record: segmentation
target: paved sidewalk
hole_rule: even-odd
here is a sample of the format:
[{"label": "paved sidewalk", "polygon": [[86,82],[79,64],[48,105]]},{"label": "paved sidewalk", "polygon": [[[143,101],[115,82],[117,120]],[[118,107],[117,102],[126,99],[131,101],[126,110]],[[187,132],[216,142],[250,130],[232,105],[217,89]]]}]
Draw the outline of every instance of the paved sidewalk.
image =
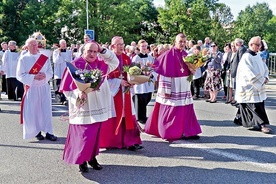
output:
[{"label": "paved sidewalk", "polygon": [[271,90],[276,90],[276,78],[270,78],[270,79],[266,86],[266,89]]}]

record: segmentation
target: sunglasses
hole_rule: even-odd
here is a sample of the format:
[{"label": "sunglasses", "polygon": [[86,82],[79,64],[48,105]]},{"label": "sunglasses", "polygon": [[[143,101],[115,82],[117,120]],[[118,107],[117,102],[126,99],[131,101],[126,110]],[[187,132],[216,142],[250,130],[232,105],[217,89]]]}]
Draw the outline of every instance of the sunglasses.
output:
[{"label": "sunglasses", "polygon": [[261,44],[253,43],[255,45],[259,47]]},{"label": "sunglasses", "polygon": [[210,46],[213,47],[217,47],[214,45]]}]

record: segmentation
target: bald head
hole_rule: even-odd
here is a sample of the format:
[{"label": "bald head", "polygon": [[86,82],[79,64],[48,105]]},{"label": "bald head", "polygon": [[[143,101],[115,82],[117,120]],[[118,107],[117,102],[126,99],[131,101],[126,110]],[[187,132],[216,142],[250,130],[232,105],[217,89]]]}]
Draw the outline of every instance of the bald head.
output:
[{"label": "bald head", "polygon": [[258,51],[261,45],[261,37],[257,36],[253,37],[250,39],[248,46],[249,44],[249,49],[255,52],[259,52]]},{"label": "bald head", "polygon": [[59,41],[60,48],[62,49],[66,49],[67,45],[66,40],[63,39]]},{"label": "bald head", "polygon": [[30,38],[26,40],[25,45],[26,45],[28,49],[31,54],[37,54],[38,52],[38,44],[35,38]]},{"label": "bald head", "polygon": [[123,38],[119,36],[116,36],[112,38],[111,43],[111,47],[113,51],[116,55],[121,55],[124,51],[124,46],[125,46]]},{"label": "bald head", "polygon": [[87,62],[92,62],[96,60],[97,58],[97,54],[99,50],[99,47],[97,43],[93,42],[85,44],[84,48],[83,57]]}]

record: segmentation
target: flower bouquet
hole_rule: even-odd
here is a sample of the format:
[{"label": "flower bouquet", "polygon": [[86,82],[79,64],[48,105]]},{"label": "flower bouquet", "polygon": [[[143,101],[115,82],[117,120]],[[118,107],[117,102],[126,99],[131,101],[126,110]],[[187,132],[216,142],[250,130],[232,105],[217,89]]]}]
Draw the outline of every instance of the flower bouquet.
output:
[{"label": "flower bouquet", "polygon": [[141,69],[141,65],[139,64],[133,64],[129,66],[124,66],[123,68],[123,72],[127,72],[127,78],[128,82],[132,85],[137,84],[142,84],[148,82],[150,82],[150,76],[144,75],[143,74],[143,70]]},{"label": "flower bouquet", "polygon": [[92,91],[99,90],[99,88],[102,82],[102,76],[103,74],[101,70],[97,69],[90,70],[84,69],[85,70],[75,68],[75,66],[68,62],[66,63],[68,68],[77,87],[81,92],[77,100],[81,104],[85,103],[87,99],[87,93],[91,92]]},{"label": "flower bouquet", "polygon": [[[192,54],[188,55],[185,57],[183,57],[183,59],[184,63],[188,66],[189,70],[193,72],[197,69],[204,65],[204,64],[208,59],[209,57],[207,53],[207,50],[204,49],[203,51],[197,54]],[[192,81],[193,77],[192,73],[187,79],[190,83]]]}]

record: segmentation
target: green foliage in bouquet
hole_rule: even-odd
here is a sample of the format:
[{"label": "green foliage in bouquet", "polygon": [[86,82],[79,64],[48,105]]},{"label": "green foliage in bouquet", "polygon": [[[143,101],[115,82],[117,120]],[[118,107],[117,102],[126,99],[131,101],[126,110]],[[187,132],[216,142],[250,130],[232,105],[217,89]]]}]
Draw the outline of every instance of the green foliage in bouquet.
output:
[{"label": "green foliage in bouquet", "polygon": [[139,75],[143,72],[142,71],[140,64],[136,63],[131,63],[131,65],[125,66],[123,66],[123,72],[125,72],[129,74],[130,75]]}]

